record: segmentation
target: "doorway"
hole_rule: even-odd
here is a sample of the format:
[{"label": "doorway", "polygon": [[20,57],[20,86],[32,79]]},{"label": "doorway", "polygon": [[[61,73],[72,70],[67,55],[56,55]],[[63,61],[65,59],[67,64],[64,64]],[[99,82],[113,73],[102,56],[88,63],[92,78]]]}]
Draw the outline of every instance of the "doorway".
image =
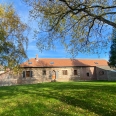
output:
[{"label": "doorway", "polygon": [[52,80],[56,80],[56,71],[54,69],[52,72]]}]

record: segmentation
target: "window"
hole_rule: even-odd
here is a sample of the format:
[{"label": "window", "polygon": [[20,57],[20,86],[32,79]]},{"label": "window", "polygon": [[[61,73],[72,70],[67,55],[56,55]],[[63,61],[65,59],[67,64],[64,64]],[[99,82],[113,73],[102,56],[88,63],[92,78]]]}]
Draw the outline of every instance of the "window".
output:
[{"label": "window", "polygon": [[32,62],[28,62],[28,64],[32,64]]},{"label": "window", "polygon": [[85,73],[87,74],[88,77],[89,75],[89,73]]},{"label": "window", "polygon": [[54,64],[54,62],[50,62],[50,64]]},{"label": "window", "polygon": [[46,70],[43,70],[43,75],[46,75]]},{"label": "window", "polygon": [[74,70],[74,75],[77,75],[77,70]]},{"label": "window", "polygon": [[28,77],[32,77],[32,71],[23,71],[23,78]]},{"label": "window", "polygon": [[26,77],[30,77],[30,71],[26,71]]},{"label": "window", "polygon": [[98,62],[93,62],[96,64],[98,64]]},{"label": "window", "polygon": [[68,73],[67,70],[62,70],[62,74],[65,75],[69,74]]},{"label": "window", "polygon": [[104,75],[104,71],[99,71],[99,75]]}]

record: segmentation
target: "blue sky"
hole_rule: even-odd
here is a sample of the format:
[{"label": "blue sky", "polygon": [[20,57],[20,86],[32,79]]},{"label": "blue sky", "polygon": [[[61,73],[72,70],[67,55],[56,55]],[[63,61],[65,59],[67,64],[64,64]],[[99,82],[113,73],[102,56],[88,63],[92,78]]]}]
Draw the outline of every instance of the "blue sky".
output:
[{"label": "blue sky", "polygon": [[[58,44],[56,45],[56,49],[54,50],[44,51],[40,52],[36,46],[36,40],[31,38],[33,37],[32,36],[34,35],[30,34],[29,35],[29,43],[28,47],[27,52],[29,58],[32,58],[36,56],[37,53],[39,57],[42,58],[71,58],[72,56],[71,54],[67,53],[62,45]],[[14,7],[16,11],[20,17],[22,21],[28,24],[29,24],[31,25],[28,25],[34,29],[37,29],[37,23],[33,21],[30,23],[29,16],[29,11],[28,13],[29,8],[20,0],[0,0],[0,2],[6,4],[13,3],[14,5]],[[109,47],[106,51],[107,53],[102,52],[102,53],[98,55],[99,54],[91,54],[83,53],[85,54],[80,53],[75,57],[77,58],[88,58],[92,59],[93,58],[97,58],[97,59],[99,58],[108,60],[109,58]]]}]

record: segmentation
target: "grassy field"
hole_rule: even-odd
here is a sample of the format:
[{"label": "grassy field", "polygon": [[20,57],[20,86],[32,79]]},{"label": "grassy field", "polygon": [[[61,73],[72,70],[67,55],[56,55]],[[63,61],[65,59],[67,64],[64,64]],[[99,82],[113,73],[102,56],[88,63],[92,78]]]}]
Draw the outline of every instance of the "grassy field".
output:
[{"label": "grassy field", "polygon": [[0,116],[116,116],[116,82],[67,82],[63,83],[53,82],[51,83],[45,83],[29,85],[12,86],[6,87],[0,87]]}]

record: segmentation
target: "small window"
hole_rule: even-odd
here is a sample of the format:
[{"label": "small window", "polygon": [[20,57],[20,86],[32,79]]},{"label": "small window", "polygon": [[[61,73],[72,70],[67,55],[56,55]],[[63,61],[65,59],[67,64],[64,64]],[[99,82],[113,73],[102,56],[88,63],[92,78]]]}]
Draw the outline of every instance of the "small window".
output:
[{"label": "small window", "polygon": [[93,62],[96,64],[98,64],[98,62]]},{"label": "small window", "polygon": [[68,73],[67,70],[62,70],[62,74],[65,75],[69,74]]},{"label": "small window", "polygon": [[74,75],[77,75],[77,70],[74,70]]},{"label": "small window", "polygon": [[99,71],[99,75],[104,75],[104,71]]},{"label": "small window", "polygon": [[54,64],[54,62],[50,62],[50,64]]},{"label": "small window", "polygon": [[32,77],[32,71],[23,71],[23,78],[28,77]]},{"label": "small window", "polygon": [[46,75],[46,70],[43,70],[43,75]]},{"label": "small window", "polygon": [[32,64],[32,62],[28,62],[28,64]]},{"label": "small window", "polygon": [[89,77],[89,73],[86,73],[88,77]]}]

